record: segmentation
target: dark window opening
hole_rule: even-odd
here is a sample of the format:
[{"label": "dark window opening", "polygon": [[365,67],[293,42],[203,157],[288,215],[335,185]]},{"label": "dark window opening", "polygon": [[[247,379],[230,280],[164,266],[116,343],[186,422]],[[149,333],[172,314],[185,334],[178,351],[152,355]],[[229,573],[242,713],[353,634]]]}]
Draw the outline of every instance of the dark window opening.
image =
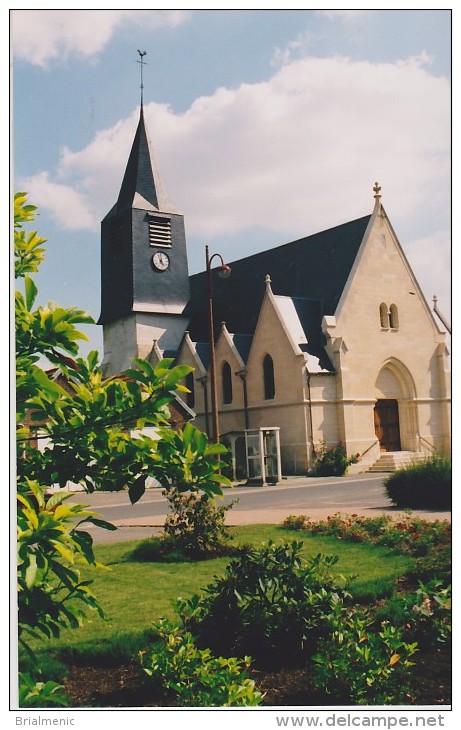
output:
[{"label": "dark window opening", "polygon": [[186,397],[186,402],[189,408],[194,408],[195,404],[195,388],[194,375],[191,371],[186,377],[185,380],[185,384],[189,391]]},{"label": "dark window opening", "polygon": [[268,354],[264,357],[263,366],[264,390],[264,398],[267,400],[275,398],[275,387],[274,366],[272,357]]},{"label": "dark window opening", "polygon": [[230,404],[233,398],[232,381],[232,376],[231,369],[229,363],[224,362],[222,369],[222,381],[223,403],[226,404]]},{"label": "dark window opening", "polygon": [[380,314],[380,319],[381,327],[385,329],[389,329],[389,312],[388,307],[386,303],[381,303],[379,308]]},{"label": "dark window opening", "polygon": [[396,305],[391,303],[389,313],[389,320],[391,329],[398,329],[399,327],[399,323],[398,310]]}]

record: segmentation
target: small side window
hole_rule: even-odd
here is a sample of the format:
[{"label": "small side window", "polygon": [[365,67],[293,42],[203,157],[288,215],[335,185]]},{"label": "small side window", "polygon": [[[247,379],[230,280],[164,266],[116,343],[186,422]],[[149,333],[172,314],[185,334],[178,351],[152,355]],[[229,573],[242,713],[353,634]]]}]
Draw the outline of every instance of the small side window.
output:
[{"label": "small side window", "polygon": [[399,324],[398,309],[396,305],[391,303],[389,313],[389,317],[390,325],[391,329],[397,330],[399,328]]},{"label": "small side window", "polygon": [[222,369],[222,383],[223,403],[228,404],[232,403],[233,396],[232,381],[232,376],[231,369],[229,363],[224,362]]},{"label": "small side window", "polygon": [[264,357],[263,366],[264,392],[264,398],[267,400],[274,399],[275,395],[275,385],[274,366],[272,357],[268,354]]},{"label": "small side window", "polygon": [[185,384],[189,391],[186,396],[186,403],[190,408],[194,408],[195,404],[195,384],[193,371],[187,374],[185,380]]}]

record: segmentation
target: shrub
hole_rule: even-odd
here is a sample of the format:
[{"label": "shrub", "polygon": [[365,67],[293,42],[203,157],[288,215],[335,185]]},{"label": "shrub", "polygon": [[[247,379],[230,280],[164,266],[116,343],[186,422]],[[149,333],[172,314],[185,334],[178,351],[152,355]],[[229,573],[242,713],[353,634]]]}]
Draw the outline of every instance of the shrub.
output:
[{"label": "shrub", "polygon": [[387,494],[393,505],[401,508],[424,509],[451,509],[451,461],[448,456],[440,454],[431,457],[422,462],[399,470],[391,474],[385,481],[385,487]]},{"label": "shrub", "polygon": [[420,648],[433,648],[442,643],[448,642],[451,638],[451,585],[444,586],[442,582],[434,580],[427,583],[420,582],[417,591],[410,593],[396,593],[375,611],[375,618],[382,621],[386,620],[403,628],[408,639],[412,641],[417,641]]},{"label": "shrub", "polygon": [[341,441],[329,448],[323,441],[318,448],[313,467],[311,471],[311,476],[343,476],[346,472],[348,466],[353,463],[357,463],[359,458],[359,454],[348,457],[345,446]]},{"label": "shrub", "polygon": [[290,530],[301,530],[306,529],[308,523],[310,519],[307,515],[291,515],[284,519],[283,527]]},{"label": "shrub", "polygon": [[313,677],[315,686],[334,698],[338,702],[361,705],[372,704],[402,704],[408,701],[410,667],[415,663],[410,659],[417,652],[417,643],[407,643],[403,638],[403,630],[384,620],[380,625],[375,625],[369,611],[360,609],[352,609],[348,612],[340,611],[333,622],[331,635],[321,639],[318,652],[313,658],[314,664]]},{"label": "shrub", "polygon": [[407,574],[408,577],[425,582],[436,579],[441,579],[445,586],[451,582],[452,568],[452,551],[450,543],[435,546],[428,554],[414,558],[413,566]]},{"label": "shrub", "polygon": [[161,641],[149,652],[140,652],[141,660],[146,674],[159,681],[164,689],[173,692],[181,707],[217,707],[256,706],[261,704],[263,696],[256,688],[253,680],[247,676],[251,661],[250,656],[243,659],[214,657],[209,649],[198,649],[190,632],[182,632],[179,627],[165,620],[161,620],[155,627]]},{"label": "shrub", "polygon": [[232,537],[225,524],[225,515],[235,502],[217,507],[214,500],[204,493],[199,495],[194,493],[183,494],[174,487],[164,491],[170,506],[171,514],[167,515],[164,528],[164,535],[170,548],[177,550],[189,557],[201,557],[222,552],[229,541]]},{"label": "shrub", "polygon": [[337,557],[318,555],[305,562],[299,555],[303,543],[295,542],[277,545],[270,542],[237,557],[230,562],[223,577],[216,577],[205,590],[205,597],[193,596],[189,599],[177,599],[177,609],[185,628],[198,636],[199,643],[210,647],[215,652],[240,656],[249,653],[264,667],[279,666],[301,659],[314,651],[318,637],[324,628],[327,617],[333,606],[349,595],[344,590],[345,579],[340,576],[332,577],[331,568],[338,561]]}]

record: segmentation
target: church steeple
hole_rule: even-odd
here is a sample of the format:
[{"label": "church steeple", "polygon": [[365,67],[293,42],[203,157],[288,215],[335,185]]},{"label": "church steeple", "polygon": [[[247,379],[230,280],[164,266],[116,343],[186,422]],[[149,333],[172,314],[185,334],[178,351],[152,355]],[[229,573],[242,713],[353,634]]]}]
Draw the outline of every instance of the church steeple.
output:
[{"label": "church steeple", "polygon": [[127,207],[146,207],[150,205],[160,211],[167,212],[177,212],[168,199],[164,190],[156,162],[153,148],[148,136],[145,123],[143,105],[141,105],[139,120],[117,202],[117,210],[120,211]]},{"label": "church steeple", "polygon": [[99,323],[104,325],[104,347],[107,372],[116,372],[130,365],[130,358],[143,357],[150,351],[154,338],[162,349],[175,349],[188,325],[183,313],[189,298],[189,282],[185,234],[183,217],[168,200],[163,188],[145,123],[144,108],[141,97],[140,116],[116,204],[101,222],[101,312]]}]

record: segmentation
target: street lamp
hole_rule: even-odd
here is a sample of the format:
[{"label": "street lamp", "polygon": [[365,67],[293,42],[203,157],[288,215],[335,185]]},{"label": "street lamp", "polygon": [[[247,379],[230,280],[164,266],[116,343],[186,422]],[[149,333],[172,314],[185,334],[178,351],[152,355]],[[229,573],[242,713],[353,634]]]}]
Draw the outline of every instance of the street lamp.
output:
[{"label": "street lamp", "polygon": [[206,245],[206,270],[207,276],[208,298],[209,326],[210,348],[211,405],[212,409],[213,439],[214,443],[219,443],[220,436],[219,429],[219,421],[217,399],[216,366],[214,331],[213,306],[212,287],[212,272],[211,265],[214,258],[217,257],[221,261],[220,265],[217,269],[217,273],[220,278],[228,278],[231,273],[231,268],[225,264],[222,255],[217,253],[213,254],[210,258],[208,245]]}]

